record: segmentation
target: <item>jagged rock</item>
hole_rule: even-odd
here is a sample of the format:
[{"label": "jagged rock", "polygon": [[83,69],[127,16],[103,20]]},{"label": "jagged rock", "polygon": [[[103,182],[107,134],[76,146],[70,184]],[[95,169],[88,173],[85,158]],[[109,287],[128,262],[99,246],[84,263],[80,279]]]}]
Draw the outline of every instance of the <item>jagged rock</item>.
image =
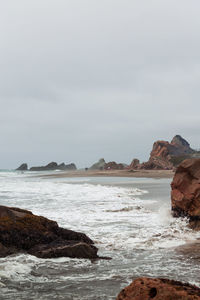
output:
[{"label": "jagged rock", "polygon": [[70,170],[68,171],[72,170],[76,170],[77,169],[75,164],[74,163],[68,164],[67,165],[63,163],[59,164],[61,165],[58,165],[58,169],[61,170],[67,170],[65,171]]},{"label": "jagged rock", "polygon": [[117,297],[117,300],[148,300],[152,299],[157,300],[185,300],[200,300],[200,288],[193,285],[188,284],[177,281],[159,278],[147,278],[139,278],[133,281],[130,285],[123,289]]},{"label": "jagged rock", "polygon": [[56,170],[58,168],[58,164],[56,162],[52,162],[50,163],[45,166],[32,167],[31,166],[30,171],[41,171]]},{"label": "jagged rock", "polygon": [[103,170],[106,162],[105,162],[104,158],[100,158],[102,159],[99,159],[99,161],[91,166],[89,169],[92,170]]},{"label": "jagged rock", "polygon": [[77,258],[98,258],[97,249],[93,244],[92,240],[84,234],[59,227],[57,223],[44,217],[35,215],[29,211],[17,208],[8,207],[4,206],[0,206],[0,257],[4,257],[11,254],[20,252],[27,253],[43,258],[58,257],[63,256]]},{"label": "jagged rock", "polygon": [[62,162],[59,166],[56,162],[52,162],[46,165],[47,166],[32,167],[31,166],[30,171],[44,171],[61,170],[75,170],[77,169],[75,164],[73,163],[66,165],[63,163]]},{"label": "jagged rock", "polygon": [[133,159],[129,167],[131,169],[137,169],[140,164],[140,161],[137,159]]},{"label": "jagged rock", "polygon": [[188,158],[195,157],[200,157],[200,152],[198,151],[193,150],[190,146],[188,142],[179,135],[176,135],[172,140],[170,143],[167,141],[160,140],[155,142],[153,145],[152,151],[151,151],[149,160],[148,161],[141,164],[132,165],[132,164],[127,168],[130,169],[158,169],[156,170],[163,169],[167,169],[165,170],[173,169],[177,166],[184,160]]},{"label": "jagged rock", "polygon": [[117,163],[113,161],[111,162],[105,163],[104,168],[106,170],[122,170],[124,169],[124,165],[121,163],[117,164]]},{"label": "jagged rock", "polygon": [[22,164],[15,170],[20,171],[27,171],[28,169],[28,165],[25,163]]},{"label": "jagged rock", "polygon": [[195,227],[199,226],[200,222],[200,159],[187,159],[180,164],[177,169],[171,184],[172,189],[171,194],[171,199],[173,215],[177,217],[186,216],[190,218],[191,225]]}]

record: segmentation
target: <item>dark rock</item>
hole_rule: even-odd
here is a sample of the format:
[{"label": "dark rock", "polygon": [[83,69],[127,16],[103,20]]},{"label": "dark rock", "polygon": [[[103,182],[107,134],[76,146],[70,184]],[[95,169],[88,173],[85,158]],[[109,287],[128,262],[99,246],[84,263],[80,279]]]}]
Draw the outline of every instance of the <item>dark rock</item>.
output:
[{"label": "dark rock", "polygon": [[47,166],[32,167],[31,166],[30,171],[45,171],[54,170],[58,169],[58,164],[56,162],[52,162],[46,165]]},{"label": "dark rock", "polygon": [[157,300],[196,300],[200,300],[200,288],[196,287],[196,286],[181,282],[167,279],[157,278],[147,278],[139,278],[135,280],[128,286],[121,291],[116,300],[148,300],[152,299]]},{"label": "dark rock", "polygon": [[195,227],[199,226],[200,222],[200,159],[187,159],[180,164],[177,169],[174,176],[173,180],[171,184],[172,191],[171,192],[171,199],[173,215],[177,217],[186,216],[190,219],[191,226]]},{"label": "dark rock", "polygon": [[20,171],[27,171],[28,169],[28,165],[25,163],[22,164],[15,170]]},{"label": "dark rock", "polygon": [[4,206],[0,206],[0,257],[3,257],[13,253],[23,252],[44,258],[64,256],[78,258],[98,258],[97,253],[97,249],[93,244],[92,240],[84,234],[59,227],[57,223],[41,216],[37,216],[26,210]]},{"label": "dark rock", "polygon": [[63,163],[62,162],[59,166],[58,164],[58,169],[61,170],[66,170],[67,172],[67,170],[71,171],[72,170],[76,170],[77,169],[75,164],[74,163],[68,164],[67,165]]},{"label": "dark rock", "polygon": [[44,171],[61,170],[67,170],[65,171],[70,170],[68,171],[72,170],[76,170],[77,169],[75,164],[73,163],[65,165],[66,164],[62,163],[59,165],[55,162],[52,162],[46,165],[47,166],[32,167],[31,166],[30,171]]},{"label": "dark rock", "polygon": [[99,161],[91,166],[89,169],[92,170],[103,170],[106,162],[105,161],[102,157],[100,160],[99,158]]}]

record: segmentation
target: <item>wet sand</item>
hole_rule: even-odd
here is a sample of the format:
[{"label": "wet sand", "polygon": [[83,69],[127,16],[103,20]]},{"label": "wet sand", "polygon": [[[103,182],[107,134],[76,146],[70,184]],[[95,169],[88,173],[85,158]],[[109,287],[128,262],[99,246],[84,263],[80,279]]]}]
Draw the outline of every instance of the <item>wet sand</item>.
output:
[{"label": "wet sand", "polygon": [[74,177],[126,177],[145,178],[172,178],[174,174],[174,171],[170,170],[136,170],[132,171],[124,170],[104,170],[100,171],[96,170],[86,170],[88,171],[82,170],[75,170],[77,171],[72,171],[64,172],[66,171],[53,173],[52,174],[42,175],[42,177],[49,177],[49,176],[57,178]]}]

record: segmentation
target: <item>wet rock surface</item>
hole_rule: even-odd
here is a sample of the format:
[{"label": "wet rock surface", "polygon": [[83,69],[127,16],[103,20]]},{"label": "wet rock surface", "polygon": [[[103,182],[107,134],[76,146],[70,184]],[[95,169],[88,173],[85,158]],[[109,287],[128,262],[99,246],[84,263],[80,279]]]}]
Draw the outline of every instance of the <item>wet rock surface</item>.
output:
[{"label": "wet rock surface", "polygon": [[139,278],[133,281],[130,285],[123,289],[117,297],[117,300],[148,300],[152,299],[157,300],[194,300],[200,299],[200,288],[195,286],[172,280],[165,279],[159,278],[147,278]]},{"label": "wet rock surface", "polygon": [[175,217],[180,217],[185,216],[189,217],[191,226],[195,228],[199,227],[200,219],[200,159],[187,159],[180,164],[177,169],[174,176],[173,180],[171,184],[172,191],[171,192],[171,196],[172,212]]},{"label": "wet rock surface", "polygon": [[4,257],[11,254],[22,252],[31,254],[41,258],[62,257],[62,256],[76,258],[86,258],[93,259],[98,258],[97,251],[99,250],[93,245],[93,241],[83,233],[73,231],[59,227],[57,223],[44,217],[35,215],[31,212],[23,209],[0,206],[0,257]]}]

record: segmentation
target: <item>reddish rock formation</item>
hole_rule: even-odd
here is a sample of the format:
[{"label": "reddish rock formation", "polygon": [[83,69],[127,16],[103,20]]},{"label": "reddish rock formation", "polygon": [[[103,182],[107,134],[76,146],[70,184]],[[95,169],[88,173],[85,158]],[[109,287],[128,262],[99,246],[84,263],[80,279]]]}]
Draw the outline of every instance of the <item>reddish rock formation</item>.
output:
[{"label": "reddish rock formation", "polygon": [[0,206],[0,258],[11,254],[21,252],[28,253],[43,258],[59,257],[63,256],[75,258],[97,258],[97,248],[93,245],[93,241],[83,233],[76,232],[59,227],[56,222],[43,217],[34,215],[29,211],[16,208],[12,208],[4,206]]},{"label": "reddish rock formation", "polygon": [[134,280],[130,285],[121,291],[116,300],[148,300],[152,299],[157,300],[200,300],[200,288],[193,285],[185,284],[177,281],[165,279],[141,278],[137,278],[139,279]]},{"label": "reddish rock formation", "polygon": [[117,164],[117,163],[113,161],[111,162],[105,163],[104,168],[106,170],[122,170],[124,169],[124,165],[121,163]]},{"label": "reddish rock formation", "polygon": [[129,167],[129,169],[137,169],[140,164],[140,161],[137,159],[133,159]]},{"label": "reddish rock formation", "polygon": [[180,164],[177,169],[171,184],[172,189],[171,194],[172,209],[174,216],[178,217],[181,216],[188,216],[191,222],[195,225],[195,223],[199,223],[200,217],[200,159],[187,159]]},{"label": "reddish rock formation", "polygon": [[133,164],[133,161],[129,167],[129,169],[157,169],[155,170],[164,169],[172,169],[177,166],[180,162],[187,158],[189,158],[193,156],[200,156],[199,152],[192,149],[190,147],[189,143],[179,135],[176,135],[172,140],[171,142],[161,140],[157,141],[153,144],[153,148],[150,154],[150,157],[148,161],[144,163],[140,164]]}]

